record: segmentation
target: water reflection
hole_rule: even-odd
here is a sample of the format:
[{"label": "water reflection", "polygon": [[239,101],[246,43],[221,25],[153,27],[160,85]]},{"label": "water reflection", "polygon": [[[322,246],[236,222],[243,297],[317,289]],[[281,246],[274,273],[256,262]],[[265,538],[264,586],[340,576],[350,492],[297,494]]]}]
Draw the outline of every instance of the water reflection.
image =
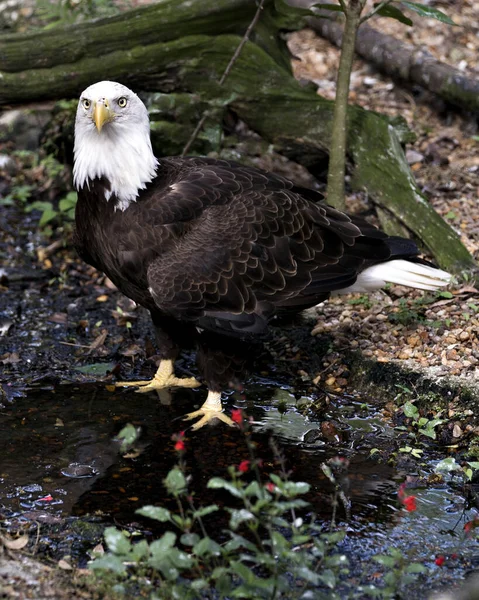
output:
[{"label": "water reflection", "polygon": [[[203,401],[204,390],[181,390],[165,393],[158,399],[153,395],[137,394],[130,390],[108,392],[97,385],[65,386],[50,390],[37,389],[7,405],[0,415],[0,513],[11,518],[17,514],[28,520],[51,522],[60,517],[97,515],[105,522],[115,522],[127,527],[139,524],[134,511],[145,504],[162,504],[174,508],[161,482],[177,459],[170,436],[186,426],[180,417]],[[391,441],[393,431],[375,410],[350,398],[336,398],[327,404],[318,416],[304,409],[304,401],[288,389],[257,382],[248,386],[246,394],[233,393],[226,402],[227,410],[241,406],[254,420],[254,438],[266,477],[278,469],[269,440],[273,437],[283,453],[292,478],[310,483],[311,490],[307,497],[318,520],[329,526],[333,488],[321,469],[322,462],[339,455],[349,461],[349,469],[341,477],[341,486],[351,502],[351,516],[347,522],[341,505],[338,510],[338,521],[349,533],[344,545],[347,552],[364,560],[393,544],[407,552],[411,560],[432,561],[438,551],[473,558],[476,542],[463,538],[463,521],[474,518],[474,511],[463,512],[464,499],[446,486],[418,490],[418,511],[409,514],[398,506],[396,492],[402,476],[386,463],[377,462],[370,450]],[[248,457],[242,432],[222,425],[207,427],[187,436],[186,459],[196,504],[221,503],[231,500],[205,487],[211,476],[225,476],[229,465],[237,464]],[[135,455],[123,458],[114,437],[127,422],[143,431]],[[218,516],[217,531],[226,525]]]}]

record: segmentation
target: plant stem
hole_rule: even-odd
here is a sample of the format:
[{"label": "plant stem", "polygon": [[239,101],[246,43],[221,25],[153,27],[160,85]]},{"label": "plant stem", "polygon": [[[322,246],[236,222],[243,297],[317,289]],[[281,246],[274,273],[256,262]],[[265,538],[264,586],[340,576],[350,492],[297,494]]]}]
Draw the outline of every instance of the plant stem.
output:
[{"label": "plant stem", "polygon": [[327,199],[328,203],[340,210],[345,210],[345,184],[346,160],[347,126],[347,115],[350,80],[355,48],[356,36],[361,13],[364,6],[365,0],[350,0],[345,15],[345,26],[342,41],[342,48],[338,72],[332,131],[331,138],[328,176]]},{"label": "plant stem", "polygon": [[175,497],[180,514],[183,521],[183,531],[185,531],[189,532],[189,528],[185,530],[184,528],[185,516],[185,515],[180,497],[178,496],[180,495],[175,494]]}]

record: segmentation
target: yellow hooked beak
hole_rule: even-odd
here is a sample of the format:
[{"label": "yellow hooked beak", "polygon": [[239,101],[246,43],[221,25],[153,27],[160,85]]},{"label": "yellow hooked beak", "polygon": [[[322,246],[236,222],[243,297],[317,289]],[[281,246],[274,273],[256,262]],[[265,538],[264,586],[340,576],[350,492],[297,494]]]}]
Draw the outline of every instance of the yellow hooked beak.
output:
[{"label": "yellow hooked beak", "polygon": [[93,120],[99,133],[101,131],[104,125],[114,119],[114,114],[111,110],[107,99],[101,99],[94,103],[93,114]]}]

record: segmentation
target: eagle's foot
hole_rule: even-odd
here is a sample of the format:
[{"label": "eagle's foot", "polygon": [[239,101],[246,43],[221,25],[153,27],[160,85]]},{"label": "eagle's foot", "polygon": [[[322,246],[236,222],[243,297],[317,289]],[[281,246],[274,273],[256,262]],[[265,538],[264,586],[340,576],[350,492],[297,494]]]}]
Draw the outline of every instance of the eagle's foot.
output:
[{"label": "eagle's foot", "polygon": [[195,388],[201,385],[194,377],[186,378],[178,378],[173,373],[173,360],[161,360],[160,364],[156,373],[152,380],[151,380],[116,382],[116,387],[130,387],[132,386],[140,388],[136,391],[142,393],[173,387]]},{"label": "eagle's foot", "polygon": [[201,417],[197,422],[193,424],[191,428],[193,431],[201,428],[205,425],[211,423],[215,418],[230,426],[234,426],[234,423],[231,418],[224,414],[221,402],[221,393],[217,392],[209,391],[205,403],[197,410],[185,415],[184,420],[190,420],[197,417]]}]

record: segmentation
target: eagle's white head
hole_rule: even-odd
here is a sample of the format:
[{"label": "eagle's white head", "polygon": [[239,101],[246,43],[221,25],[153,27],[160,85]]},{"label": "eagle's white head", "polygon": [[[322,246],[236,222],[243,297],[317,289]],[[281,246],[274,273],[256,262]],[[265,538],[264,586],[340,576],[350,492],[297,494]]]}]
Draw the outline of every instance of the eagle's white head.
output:
[{"label": "eagle's white head", "polygon": [[107,201],[113,194],[117,199],[116,208],[124,210],[136,199],[140,191],[154,178],[158,164],[151,147],[148,110],[138,96],[124,85],[109,81],[102,81],[90,86],[81,94],[76,115],[74,153],[74,184],[77,189],[87,186],[97,178],[105,177],[110,182],[110,189],[105,195]]}]

